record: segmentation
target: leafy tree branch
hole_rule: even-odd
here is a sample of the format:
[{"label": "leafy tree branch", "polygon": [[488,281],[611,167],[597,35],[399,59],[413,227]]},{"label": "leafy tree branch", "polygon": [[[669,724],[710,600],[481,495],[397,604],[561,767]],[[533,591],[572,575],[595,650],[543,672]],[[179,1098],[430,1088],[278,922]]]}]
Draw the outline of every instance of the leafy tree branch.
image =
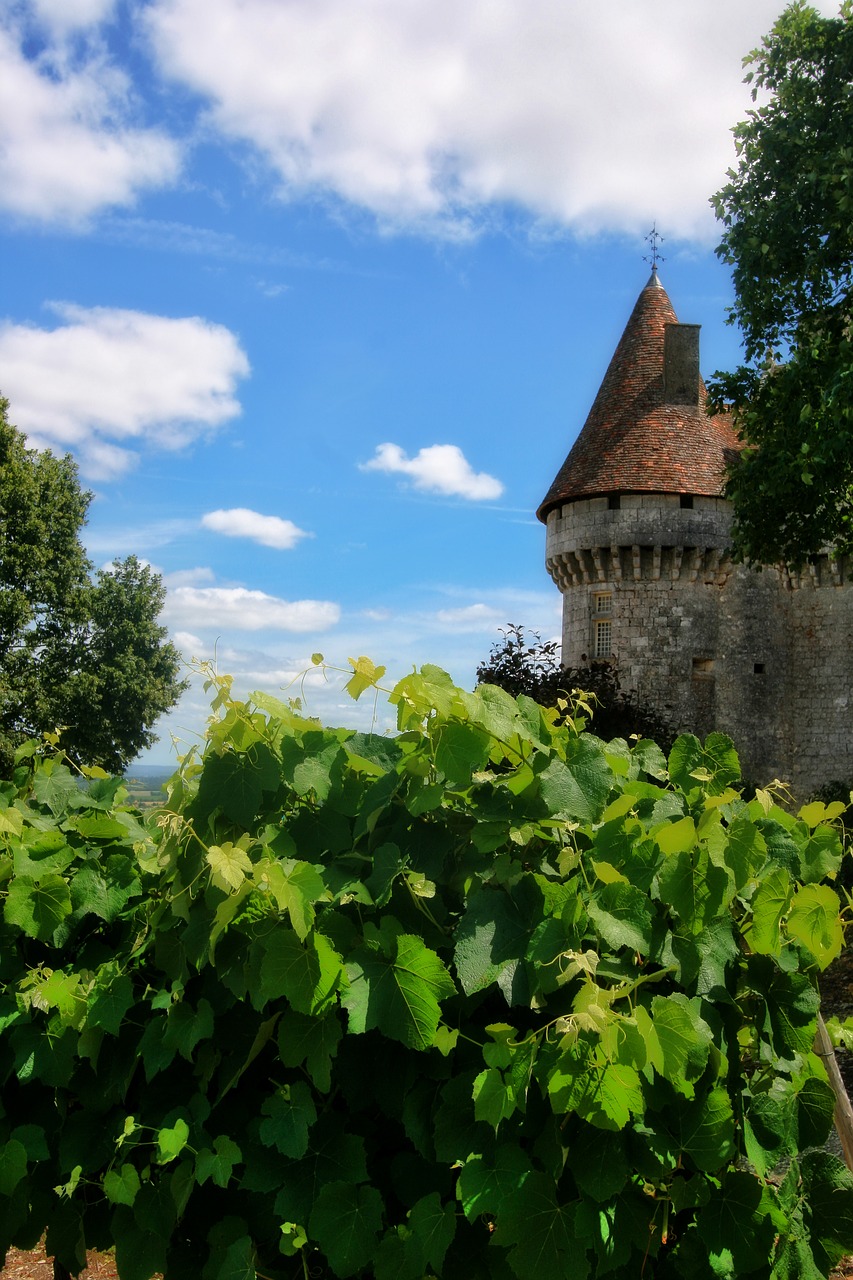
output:
[{"label": "leafy tree branch", "polygon": [[738,163],[712,202],[724,231],[717,255],[732,267],[735,295],[731,318],[743,335],[744,363],[732,372],[716,374],[709,387],[715,407],[731,410],[746,447],[731,467],[728,492],[735,506],[735,548],[749,562],[799,564],[832,544],[840,553],[853,550],[853,341],[851,305],[853,270],[853,7],[845,0],[837,18],[825,18],[801,0],[794,0],[746,63],[756,106],[734,130]]}]

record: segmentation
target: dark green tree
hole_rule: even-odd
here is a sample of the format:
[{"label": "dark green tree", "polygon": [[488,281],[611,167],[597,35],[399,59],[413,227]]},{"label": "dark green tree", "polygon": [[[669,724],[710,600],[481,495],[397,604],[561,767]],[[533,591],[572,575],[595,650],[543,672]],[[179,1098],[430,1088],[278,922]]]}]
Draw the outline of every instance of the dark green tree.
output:
[{"label": "dark green tree", "polygon": [[28,449],[24,435],[8,420],[8,401],[0,398],[0,769],[6,769],[15,746],[25,738],[62,728],[62,744],[73,759],[119,772],[157,737],[151,730],[157,719],[174,705],[186,685],[179,679],[180,656],[157,620],[166,594],[158,575],[133,557],[95,574],[79,538],[92,496],[81,488],[74,459]]},{"label": "dark green tree", "polygon": [[735,300],[730,317],[743,333],[744,363],[731,373],[718,373],[710,386],[715,405],[731,407],[746,447],[731,469],[728,491],[736,510],[735,549],[747,561],[801,563],[830,542],[843,552],[853,549],[853,352],[851,328],[851,274],[853,270],[853,6],[845,0],[838,18],[827,18],[798,0],[786,9],[762,44],[745,59],[756,105],[735,129],[738,163],[712,202],[725,231],[716,253],[733,268]]},{"label": "dark green tree", "polygon": [[501,633],[503,639],[493,644],[488,659],[477,668],[476,677],[478,684],[493,684],[515,697],[525,695],[545,706],[555,706],[559,696],[565,696],[573,687],[569,675],[560,665],[560,645],[555,641],[543,641],[537,632],[530,633],[532,639],[526,638],[524,627],[517,624],[509,624]]},{"label": "dark green tree", "polygon": [[635,692],[622,689],[616,666],[612,662],[596,661],[579,668],[562,667],[560,659],[560,645],[555,641],[543,641],[537,633],[531,632],[532,639],[526,637],[523,626],[511,624],[501,631],[503,639],[493,645],[488,659],[478,667],[476,674],[478,684],[493,684],[515,697],[526,695],[545,707],[556,707],[563,699],[571,704],[573,691],[583,691],[592,709],[592,731],[605,741],[618,737],[627,739],[635,736],[652,739],[668,751],[677,734],[664,709],[657,710],[641,703]]}]

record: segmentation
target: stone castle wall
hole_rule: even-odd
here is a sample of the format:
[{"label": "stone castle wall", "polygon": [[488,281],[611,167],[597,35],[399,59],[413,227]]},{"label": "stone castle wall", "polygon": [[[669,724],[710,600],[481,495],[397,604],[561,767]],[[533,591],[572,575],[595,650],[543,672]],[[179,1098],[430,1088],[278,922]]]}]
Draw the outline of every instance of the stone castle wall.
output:
[{"label": "stone castle wall", "polygon": [[804,761],[817,786],[836,780],[849,784],[853,778],[853,565],[822,556],[802,574],[787,577],[790,613],[791,684],[787,713],[794,754]]},{"label": "stone castle wall", "polygon": [[[617,508],[605,497],[574,501],[548,514],[546,566],[563,594],[563,662],[574,667],[595,659],[596,622],[610,621],[611,650],[623,687],[666,714],[678,728],[704,735],[714,729],[730,734],[739,749],[745,777],[762,784],[777,777],[790,781],[801,798],[831,779],[853,779],[853,583],[847,583],[843,567],[825,557],[804,574],[793,576],[775,569],[756,571],[733,565],[728,554],[732,511],[725,499],[695,497],[691,508],[677,495],[622,495]],[[610,597],[609,613],[600,613],[601,596]]]}]

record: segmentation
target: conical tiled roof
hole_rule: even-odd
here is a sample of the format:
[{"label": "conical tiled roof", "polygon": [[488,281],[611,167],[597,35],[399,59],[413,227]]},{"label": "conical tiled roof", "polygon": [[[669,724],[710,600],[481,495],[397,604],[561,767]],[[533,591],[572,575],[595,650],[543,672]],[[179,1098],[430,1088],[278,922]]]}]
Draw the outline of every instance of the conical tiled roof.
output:
[{"label": "conical tiled roof", "polygon": [[671,303],[654,270],[633,310],[585,424],[537,513],[544,522],[550,509],[578,498],[629,492],[719,496],[722,492],[727,458],[741,447],[730,419],[724,415],[708,416],[704,383],[699,382],[699,404],[666,404],[664,396],[664,326],[678,322]]}]

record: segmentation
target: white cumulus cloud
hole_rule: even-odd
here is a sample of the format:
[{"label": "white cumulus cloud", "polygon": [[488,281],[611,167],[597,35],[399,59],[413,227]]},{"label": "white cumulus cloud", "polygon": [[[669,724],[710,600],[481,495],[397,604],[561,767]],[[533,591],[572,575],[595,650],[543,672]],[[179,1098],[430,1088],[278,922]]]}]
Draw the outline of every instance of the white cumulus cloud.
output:
[{"label": "white cumulus cloud", "polygon": [[168,592],[162,618],[172,627],[196,631],[203,628],[241,631],[274,630],[293,632],[306,632],[327,630],[337,625],[340,618],[340,608],[335,602],[310,600],[287,601],[260,591],[239,587],[202,587],[180,586]]},{"label": "white cumulus cloud", "polygon": [[423,448],[410,459],[399,445],[385,442],[377,447],[375,456],[361,466],[361,470],[374,470],[405,475],[412,480],[416,488],[429,492],[462,497],[473,500],[497,499],[503,492],[504,486],[498,479],[486,473],[475,472],[457,445],[434,445]]},{"label": "white cumulus cloud", "polygon": [[85,28],[96,25],[110,17],[115,8],[116,0],[31,0],[35,14],[47,26],[61,35],[75,29]]},{"label": "white cumulus cloud", "polygon": [[[206,99],[208,122],[224,136],[247,143],[268,162],[286,198],[320,192],[370,210],[385,226],[424,226],[449,235],[464,235],[496,202],[524,208],[543,220],[580,230],[645,231],[655,217],[670,236],[715,235],[707,197],[721,185],[734,154],[729,131],[750,105],[741,60],[769,29],[783,7],[782,0],[656,0],[654,5],[618,0],[573,5],[564,0],[279,0],[152,0],[146,11],[148,28],[162,71]],[[818,0],[822,12],[836,13],[838,0]]]},{"label": "white cumulus cloud", "polygon": [[486,626],[495,627],[505,621],[502,611],[496,607],[481,603],[476,603],[471,605],[452,609],[444,609],[437,612],[437,621],[443,626],[458,630],[473,630],[480,631]]},{"label": "white cumulus cloud", "polygon": [[136,459],[128,442],[147,443],[161,449],[180,449],[240,413],[236,382],[249,374],[249,362],[235,335],[225,327],[197,317],[173,318],[114,308],[52,304],[63,323],[50,330],[12,322],[0,326],[0,359],[4,391],[11,403],[11,417],[37,447],[49,446],[76,453],[86,474],[95,479],[109,479],[125,472]]},{"label": "white cumulus cloud", "polygon": [[230,537],[247,538],[261,545],[277,549],[291,549],[304,537],[311,536],[290,520],[275,516],[264,515],[247,508],[218,509],[203,515],[201,522],[203,527]]},{"label": "white cumulus cloud", "polygon": [[203,583],[213,583],[216,576],[210,567],[199,567],[177,570],[164,575],[164,583],[169,590],[190,586],[197,586]]},{"label": "white cumulus cloud", "polygon": [[190,632],[184,631],[176,631],[171,637],[176,646],[180,649],[187,659],[197,656],[203,652],[205,648],[204,641],[199,637]]},{"label": "white cumulus cloud", "polygon": [[[133,120],[129,79],[97,52],[79,64],[45,52],[38,61],[29,60],[21,50],[18,34],[3,26],[0,18],[0,207],[10,214],[35,222],[81,225],[102,209],[132,205],[142,192],[174,183],[180,171],[183,159],[179,143],[160,130],[138,126]],[[77,1],[65,26],[107,14],[107,5],[94,3],[85,6]],[[59,23],[60,6],[42,3],[43,15]]]}]

